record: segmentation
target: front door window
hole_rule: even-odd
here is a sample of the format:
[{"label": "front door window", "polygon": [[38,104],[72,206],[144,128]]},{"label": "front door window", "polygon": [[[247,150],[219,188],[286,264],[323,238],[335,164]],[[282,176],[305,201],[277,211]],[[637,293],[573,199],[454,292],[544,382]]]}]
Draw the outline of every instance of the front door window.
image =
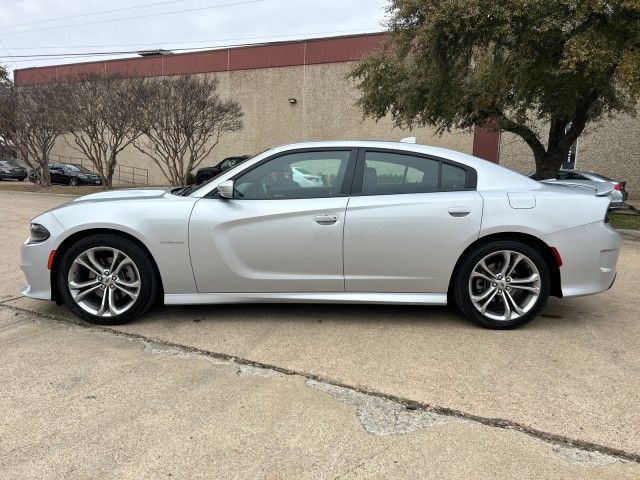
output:
[{"label": "front door window", "polygon": [[283,155],[262,164],[244,174],[235,180],[234,198],[248,200],[295,199],[314,198],[328,198],[344,195],[344,182],[351,153],[349,150],[339,151],[300,152]]}]

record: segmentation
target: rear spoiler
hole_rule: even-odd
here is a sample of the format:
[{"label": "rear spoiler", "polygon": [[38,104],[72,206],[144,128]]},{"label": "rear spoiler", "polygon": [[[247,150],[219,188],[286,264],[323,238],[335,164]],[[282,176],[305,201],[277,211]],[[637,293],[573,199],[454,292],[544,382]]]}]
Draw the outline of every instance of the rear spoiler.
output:
[{"label": "rear spoiler", "polygon": [[555,181],[551,182],[545,182],[553,185],[559,185],[571,187],[577,187],[586,188],[595,191],[596,196],[606,196],[610,194],[614,189],[614,184],[607,182],[598,182],[597,187],[595,187],[588,185],[576,183],[572,183],[569,181],[556,182]]}]

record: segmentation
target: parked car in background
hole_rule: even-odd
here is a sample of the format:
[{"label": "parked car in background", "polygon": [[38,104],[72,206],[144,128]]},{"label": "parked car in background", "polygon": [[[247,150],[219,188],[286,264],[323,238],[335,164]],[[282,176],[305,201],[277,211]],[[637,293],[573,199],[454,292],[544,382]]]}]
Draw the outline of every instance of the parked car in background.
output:
[{"label": "parked car in background", "polygon": [[197,185],[199,185],[203,183],[236,166],[250,158],[249,154],[240,156],[234,156],[225,158],[218,164],[214,166],[201,168],[197,171],[195,179]]},{"label": "parked car in background", "polygon": [[11,179],[15,180],[24,181],[27,176],[27,170],[20,165],[14,160],[8,159],[0,160],[0,180]]},{"label": "parked car in background", "polygon": [[[339,141],[296,144],[273,148],[231,169],[204,185],[190,187],[118,190],[84,196],[41,214],[31,222],[31,235],[21,247],[22,268],[28,280],[23,295],[65,304],[76,314],[92,323],[117,324],[135,320],[160,298],[170,305],[277,302],[436,305],[454,303],[470,318],[487,328],[513,328],[527,323],[541,312],[549,296],[570,297],[593,294],[609,289],[614,282],[621,237],[607,222],[611,187],[601,182],[597,190],[568,185],[538,182],[488,161],[450,150],[406,143]],[[292,169],[322,178],[324,182],[299,184],[292,180]]]},{"label": "parked car in background", "polygon": [[[622,207],[628,196],[625,181],[617,181],[599,174],[593,172],[574,170],[569,170],[561,169],[558,173],[555,179],[545,180],[545,182],[550,182],[563,183],[575,185],[582,185],[597,189],[598,184],[604,183],[609,183],[613,186],[612,197],[610,208],[618,208]],[[529,177],[537,181],[535,172]]]},{"label": "parked car in background", "polygon": [[315,174],[303,168],[295,167],[291,167],[292,175],[292,180],[300,186],[321,186],[324,184],[323,177],[320,175]]},{"label": "parked car in background", "polygon": [[[103,185],[99,176],[81,165],[66,163],[52,163],[48,165],[52,184],[58,184],[75,186],[86,185]],[[40,184],[40,173],[32,170],[29,174],[29,180],[33,183]]]}]

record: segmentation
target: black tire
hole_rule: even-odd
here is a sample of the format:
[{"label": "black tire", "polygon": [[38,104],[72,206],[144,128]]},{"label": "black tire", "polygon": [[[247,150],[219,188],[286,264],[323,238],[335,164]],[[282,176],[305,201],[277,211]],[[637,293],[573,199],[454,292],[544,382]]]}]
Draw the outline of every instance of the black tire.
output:
[{"label": "black tire", "polygon": [[[80,240],[64,253],[58,269],[57,282],[63,302],[78,316],[93,324],[110,325],[117,325],[132,322],[145,313],[153,304],[158,297],[159,283],[153,264],[153,260],[149,257],[148,253],[135,242],[120,236],[112,234],[95,234]],[[98,316],[90,313],[78,305],[71,294],[68,282],[69,271],[75,259],[81,254],[91,248],[104,247],[118,249],[131,259],[139,272],[140,290],[137,298],[130,308],[122,314],[110,316]]]},{"label": "black tire", "polygon": [[24,178],[19,178],[19,181],[22,182],[26,179]]},{"label": "black tire", "polygon": [[[528,323],[537,316],[544,307],[549,296],[551,279],[548,266],[541,254],[537,249],[525,243],[518,241],[500,240],[479,246],[468,254],[463,260],[457,273],[454,283],[454,296],[457,307],[468,317],[483,327],[494,329],[513,329]],[[526,256],[535,266],[538,270],[540,282],[538,297],[527,312],[511,320],[499,320],[493,319],[484,314],[476,307],[471,299],[470,284],[471,275],[478,263],[487,256],[500,251],[507,251],[516,252]]]},{"label": "black tire", "polygon": [[69,185],[72,186],[78,186],[78,182],[77,178],[71,178],[69,181]]}]

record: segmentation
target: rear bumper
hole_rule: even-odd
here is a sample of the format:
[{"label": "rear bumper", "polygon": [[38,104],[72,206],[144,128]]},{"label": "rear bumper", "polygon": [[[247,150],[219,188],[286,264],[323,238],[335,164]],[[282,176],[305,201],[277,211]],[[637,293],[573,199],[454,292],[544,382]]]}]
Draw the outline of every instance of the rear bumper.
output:
[{"label": "rear bumper", "polygon": [[621,242],[621,237],[613,228],[601,221],[551,234],[543,238],[548,245],[558,248],[563,264],[560,270],[563,297],[569,297],[594,294],[610,289],[616,277],[616,268]]}]

